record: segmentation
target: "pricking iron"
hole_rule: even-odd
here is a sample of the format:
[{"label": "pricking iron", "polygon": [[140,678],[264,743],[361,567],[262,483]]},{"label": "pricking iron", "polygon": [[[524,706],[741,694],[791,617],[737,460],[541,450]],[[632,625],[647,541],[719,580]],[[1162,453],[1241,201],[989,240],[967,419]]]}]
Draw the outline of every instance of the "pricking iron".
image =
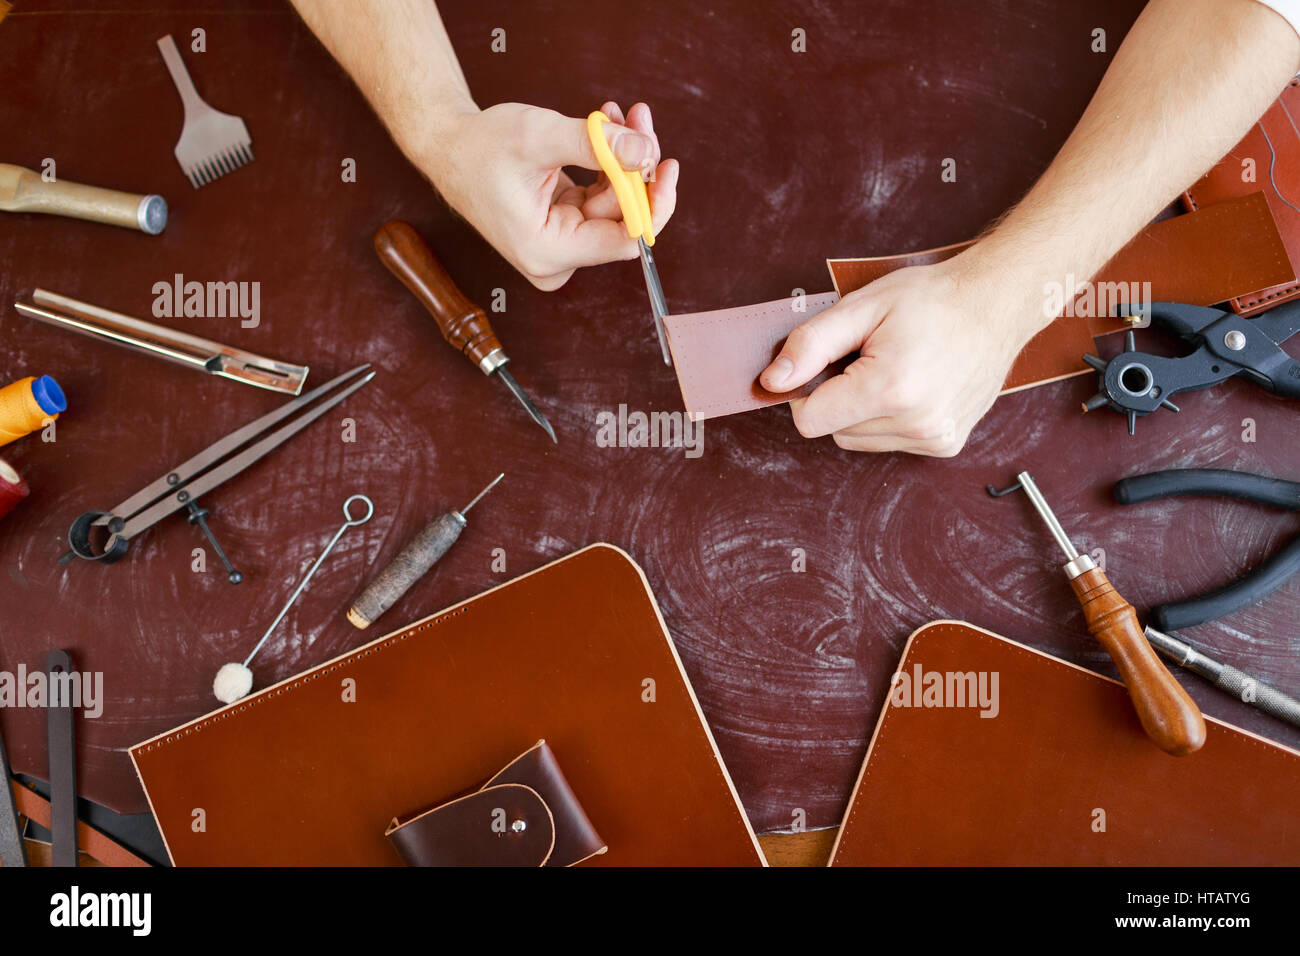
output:
[{"label": "pricking iron", "polygon": [[37,320],[130,348],[165,360],[249,385],[297,396],[304,386],[309,370],[306,366],[289,364],[125,315],[41,289],[36,289],[32,296],[34,303],[15,302],[15,307],[19,312]]}]

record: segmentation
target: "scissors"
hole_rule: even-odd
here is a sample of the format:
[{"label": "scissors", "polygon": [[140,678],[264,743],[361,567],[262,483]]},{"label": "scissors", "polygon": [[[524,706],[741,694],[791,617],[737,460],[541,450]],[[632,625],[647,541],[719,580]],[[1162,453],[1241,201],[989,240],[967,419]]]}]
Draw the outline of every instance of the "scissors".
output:
[{"label": "scissors", "polygon": [[664,324],[667,308],[666,301],[651,248],[655,239],[647,192],[640,171],[625,170],[614,156],[604,135],[602,124],[611,120],[600,110],[590,113],[587,119],[587,132],[597,159],[613,188],[622,213],[628,236],[638,240],[641,261],[657,333],[665,364],[672,365]]}]

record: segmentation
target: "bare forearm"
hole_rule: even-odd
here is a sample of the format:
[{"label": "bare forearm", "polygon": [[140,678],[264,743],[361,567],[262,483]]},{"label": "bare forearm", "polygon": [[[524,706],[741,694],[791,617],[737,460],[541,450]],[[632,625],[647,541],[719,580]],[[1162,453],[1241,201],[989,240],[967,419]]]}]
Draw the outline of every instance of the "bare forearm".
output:
[{"label": "bare forearm", "polygon": [[[1143,225],[1232,148],[1273,101],[1300,64],[1300,39],[1286,21],[1254,0],[1151,0],[1123,43],[1080,122],[1052,164],[1022,202],[965,257],[972,274],[997,272],[996,282],[1014,282],[1026,296],[1038,296],[1045,282],[1062,282],[1068,272],[1082,280],[1093,276]],[[1029,308],[1022,313],[1025,323],[1046,324],[1041,312]]]},{"label": "bare forearm", "polygon": [[450,119],[477,109],[435,4],[430,0],[291,0],[303,19],[359,87],[404,152],[418,165],[428,163],[427,149]]}]

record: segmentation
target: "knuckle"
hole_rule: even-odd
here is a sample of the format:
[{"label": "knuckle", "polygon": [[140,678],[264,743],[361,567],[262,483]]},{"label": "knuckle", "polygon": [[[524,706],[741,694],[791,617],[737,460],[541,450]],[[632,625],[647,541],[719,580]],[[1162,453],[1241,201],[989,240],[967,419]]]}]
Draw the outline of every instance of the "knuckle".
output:
[{"label": "knuckle", "polygon": [[815,423],[811,420],[809,415],[801,408],[793,409],[793,421],[796,429],[802,437],[807,438],[819,437],[820,433],[817,429]]},{"label": "knuckle", "polygon": [[956,456],[963,450],[965,443],[965,437],[950,436],[934,439],[926,443],[926,453],[934,457],[945,458],[952,458]]},{"label": "knuckle", "polygon": [[551,126],[548,110],[534,106],[522,106],[514,119],[518,147],[521,152],[527,155],[535,154],[541,150],[550,134]]},{"label": "knuckle", "polygon": [[536,249],[527,248],[519,251],[517,259],[519,269],[535,284],[544,279],[555,271]]},{"label": "knuckle", "polygon": [[787,346],[793,351],[801,353],[813,350],[820,336],[815,324],[805,323],[796,327],[787,338]]}]

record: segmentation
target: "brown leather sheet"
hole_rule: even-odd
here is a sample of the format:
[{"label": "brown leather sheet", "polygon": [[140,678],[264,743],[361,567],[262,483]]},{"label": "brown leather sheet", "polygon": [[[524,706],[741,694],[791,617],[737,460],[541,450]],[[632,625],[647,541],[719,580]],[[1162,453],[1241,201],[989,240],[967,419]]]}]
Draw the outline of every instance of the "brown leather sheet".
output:
[{"label": "brown leather sheet", "polygon": [[[666,325],[686,408],[696,418],[710,418],[764,407],[808,394],[825,376],[791,393],[776,395],[757,384],[758,375],[773,360],[786,336],[798,325],[844,296],[901,267],[944,261],[968,246],[964,243],[926,251],[881,257],[827,260],[836,292],[716,311],[667,317]],[[1209,305],[1293,279],[1295,273],[1263,192],[1258,191],[1149,225],[1102,269],[1093,282],[1120,284],[1136,289],[1149,282],[1151,299]],[[1008,375],[1002,394],[1089,373],[1080,356],[1095,350],[1094,337],[1126,328],[1112,317],[1091,315],[1091,308],[1084,306],[1056,320],[1027,343]]]},{"label": "brown leather sheet", "polygon": [[909,639],[897,669],[899,680],[880,716],[829,865],[1126,865],[1130,866],[1293,865],[1300,859],[1300,753],[1216,720],[1208,720],[1206,746],[1189,757],[1172,757],[1155,748],[1141,728],[1123,685],[963,622],[941,621],[924,626]]},{"label": "brown leather sheet", "polygon": [[[384,833],[392,818],[471,789],[543,736],[562,764],[568,785],[609,848],[586,865],[757,865],[763,859],[640,569],[617,548],[595,545],[153,739],[130,750],[175,865],[399,865],[403,861]],[[490,833],[492,806],[482,807],[484,833]],[[203,828],[194,827],[194,808],[204,810]]]},{"label": "brown leather sheet", "polygon": [[[1263,189],[1274,217],[1282,231],[1291,262],[1300,262],[1300,183],[1300,81],[1294,78],[1276,102],[1226,157],[1186,191],[1183,198],[1185,206],[1193,211],[1217,204],[1257,185]],[[1236,311],[1248,315],[1267,309],[1300,295],[1300,282],[1292,280],[1273,285],[1254,294],[1236,297],[1232,304]]]},{"label": "brown leather sheet", "polygon": [[[262,282],[262,325],[242,330],[236,320],[175,320],[185,330],[310,366],[316,383],[368,359],[378,376],[339,409],[212,496],[212,525],[247,577],[232,589],[209,552],[206,574],[188,570],[201,536],[180,517],[154,529],[115,566],[56,565],[69,521],[87,508],[111,506],[185,456],[278,404],[279,397],[91,342],[0,309],[0,380],[52,373],[69,395],[53,446],[29,437],[2,449],[33,491],[0,525],[0,667],[36,666],[54,643],[105,677],[105,716],[78,723],[79,783],[86,795],[121,812],[148,809],[125,748],[207,712],[215,670],[245,656],[339,524],[342,500],[358,491],[375,499],[375,518],[345,534],[256,662],[260,682],[282,679],[359,646],[343,615],[365,581],[436,513],[462,505],[499,470],[507,472],[448,556],[389,612],[394,626],[446,607],[597,540],[619,544],[643,566],[741,798],[758,830],[839,822],[905,636],[935,617],[965,618],[1110,674],[1108,657],[1087,635],[1050,541],[1024,499],[988,500],[982,488],[1028,466],[1079,544],[1107,549],[1111,579],[1140,609],[1226,582],[1300,530],[1300,517],[1234,502],[1184,499],[1123,510],[1107,497],[1115,478],[1153,468],[1203,464],[1300,478],[1294,404],[1240,382],[1181,397],[1182,414],[1153,414],[1130,440],[1120,415],[1077,413],[1094,384],[1081,378],[1001,398],[957,460],[858,455],[799,437],[783,407],[707,422],[703,453],[597,445],[599,412],[680,410],[676,376],[659,358],[640,269],[634,262],[581,271],[558,293],[538,293],[438,201],[343,75],[281,0],[239,0],[201,13],[176,0],[118,0],[92,15],[51,0],[24,0],[0,25],[0,118],[6,160],[37,169],[48,155],[66,179],[166,195],[173,219],[161,237],[43,216],[0,216],[0,305],[41,286],[148,317],[154,283],[172,278]],[[600,2],[443,4],[443,14],[479,102],[535,102],[581,117],[605,100],[650,99],[665,149],[684,163],[677,214],[654,247],[671,311],[688,312],[826,289],[826,254],[932,248],[972,237],[1027,189],[1068,134],[1110,59],[1088,51],[1092,29],[1105,28],[1113,51],[1141,0],[1089,4],[918,0],[834,4],[662,1],[653,17],[612,17]],[[491,315],[520,382],[557,427],[555,447],[502,389],[449,350],[425,312],[374,258],[370,237],[390,217],[410,219],[427,237],[465,293],[484,305],[503,288],[508,311]],[[245,118],[257,161],[195,192],[172,158],[182,112],[153,40],[206,28],[209,52],[187,60],[199,91],[218,108]],[[1293,641],[1300,586],[1292,583],[1259,607],[1185,636],[1283,689],[1300,686]],[[15,770],[45,775],[43,714],[26,709],[0,712]],[[1208,712],[1295,745],[1300,735],[1192,680],[1189,690]],[[958,182],[940,182],[941,159],[956,155]],[[490,52],[494,27],[508,30],[508,53]],[[357,159],[358,182],[340,182],[342,158]],[[794,27],[808,31],[808,53],[789,51]],[[355,419],[358,442],[342,443],[342,417]],[[1241,441],[1247,416],[1258,440]]]}]

